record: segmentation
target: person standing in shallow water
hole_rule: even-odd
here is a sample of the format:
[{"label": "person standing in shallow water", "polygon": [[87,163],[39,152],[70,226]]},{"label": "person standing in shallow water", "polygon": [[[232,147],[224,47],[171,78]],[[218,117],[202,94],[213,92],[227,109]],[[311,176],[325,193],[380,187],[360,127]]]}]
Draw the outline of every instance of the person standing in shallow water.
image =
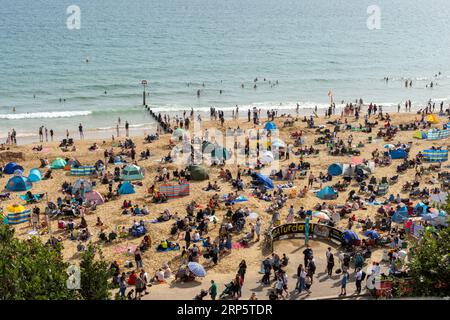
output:
[{"label": "person standing in shallow water", "polygon": [[80,123],[78,128],[79,128],[80,139],[83,140],[84,138],[83,127],[81,123]]},{"label": "person standing in shallow water", "polygon": [[126,137],[129,137],[129,124],[127,120],[125,123]]}]

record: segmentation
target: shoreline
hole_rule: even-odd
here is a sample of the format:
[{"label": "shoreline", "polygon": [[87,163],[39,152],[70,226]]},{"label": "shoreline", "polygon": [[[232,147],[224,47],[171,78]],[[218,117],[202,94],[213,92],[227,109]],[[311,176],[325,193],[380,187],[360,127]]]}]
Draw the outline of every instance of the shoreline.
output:
[{"label": "shoreline", "polygon": [[[109,141],[113,135],[116,141],[125,139],[125,129],[123,124],[121,124],[118,137],[115,127],[117,123],[112,123],[110,127],[85,128],[84,132],[85,140],[91,141],[100,140]],[[291,108],[287,109],[282,106],[261,109],[261,120],[264,121],[267,111],[274,110],[278,113],[278,116],[283,115],[294,117],[307,117],[315,115],[314,108],[299,108],[298,114],[295,108]],[[66,138],[65,133],[61,134],[55,134],[52,142],[49,137],[48,141],[40,142],[38,133],[22,133],[18,133],[17,142],[17,146],[37,145],[61,141]],[[157,132],[158,123],[154,119],[150,119],[151,122],[139,124],[130,124],[129,133],[130,138],[149,134],[153,134]],[[405,112],[402,105],[399,113],[396,106],[390,106],[386,107],[381,105],[384,111],[392,115],[397,114],[419,115],[416,113],[424,108],[419,106],[412,106],[411,111]],[[199,109],[193,108],[195,115],[199,114],[203,116],[204,121],[209,121],[209,109]],[[159,113],[163,116],[167,115],[173,118],[176,116],[182,117],[182,112],[169,110],[165,112],[159,112],[154,111],[156,115]],[[223,110],[227,122],[231,120],[236,121],[231,117],[235,108],[225,108],[227,109],[216,108],[216,110]],[[76,127],[78,122],[74,121],[74,127],[71,131],[76,133],[68,136],[76,141],[81,141]],[[239,120],[243,120],[247,119],[247,111],[250,109],[244,109],[238,105],[239,109]],[[338,117],[346,105],[338,104],[333,115]],[[324,117],[325,108],[317,108],[317,116],[320,118]],[[142,108],[142,112],[147,116],[152,108],[148,109]],[[6,142],[6,135],[0,138],[1,143]],[[191,108],[185,109],[187,115],[191,112]],[[362,108],[368,107],[363,103]],[[4,145],[8,147],[13,145]],[[37,126],[36,131],[39,131]]]}]

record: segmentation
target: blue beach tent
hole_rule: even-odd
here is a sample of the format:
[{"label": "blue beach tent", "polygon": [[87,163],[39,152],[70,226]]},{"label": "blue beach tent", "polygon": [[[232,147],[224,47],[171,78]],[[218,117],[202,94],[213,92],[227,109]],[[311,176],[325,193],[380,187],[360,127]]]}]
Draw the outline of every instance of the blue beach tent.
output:
[{"label": "blue beach tent", "polygon": [[399,208],[392,216],[391,218],[393,222],[397,223],[401,223],[409,219],[408,209],[405,205],[404,207]]},{"label": "blue beach tent", "polygon": [[422,215],[427,213],[428,209],[428,206],[423,203],[424,202],[420,202],[415,206],[414,211],[417,215],[418,214]]},{"label": "blue beach tent", "polygon": [[398,150],[393,150],[389,151],[389,153],[392,159],[403,159],[407,158],[407,152],[405,150],[401,149],[396,149]]},{"label": "blue beach tent", "polygon": [[4,168],[3,172],[6,174],[14,174],[15,171],[18,170],[24,171],[24,168],[16,163],[14,162],[9,162]]},{"label": "blue beach tent", "polygon": [[8,182],[5,188],[9,191],[26,191],[32,188],[32,183],[28,178],[20,176],[13,176]]},{"label": "blue beach tent", "polygon": [[119,190],[119,194],[121,195],[128,194],[134,194],[135,192],[134,187],[128,182],[124,182],[126,183],[123,183]]},{"label": "blue beach tent", "polygon": [[338,194],[334,189],[329,186],[328,186],[316,193],[317,197],[318,197],[323,200],[329,200],[336,199],[338,195]]},{"label": "blue beach tent", "polygon": [[42,174],[40,170],[36,168],[33,168],[32,170],[31,168],[28,178],[31,182],[37,182],[41,180],[42,178]]},{"label": "blue beach tent", "polygon": [[334,163],[328,167],[328,174],[330,174],[332,176],[338,176],[342,174],[343,172],[343,168],[342,164],[336,163]]},{"label": "blue beach tent", "polygon": [[351,230],[346,230],[343,234],[342,236],[344,241],[348,243],[353,241],[355,240],[359,240],[359,238],[355,231]]},{"label": "blue beach tent", "polygon": [[255,176],[258,181],[263,184],[266,188],[271,189],[275,188],[274,187],[272,180],[268,177],[260,173],[256,173]]}]

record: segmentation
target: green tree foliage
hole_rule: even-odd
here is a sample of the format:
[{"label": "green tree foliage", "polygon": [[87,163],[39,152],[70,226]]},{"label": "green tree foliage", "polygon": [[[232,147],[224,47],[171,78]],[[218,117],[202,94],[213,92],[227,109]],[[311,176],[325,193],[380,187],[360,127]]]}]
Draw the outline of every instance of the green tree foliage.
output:
[{"label": "green tree foliage", "polygon": [[426,231],[420,241],[411,248],[410,257],[410,261],[408,265],[409,273],[412,278],[412,284],[413,294],[417,296],[432,296],[436,297],[445,296],[450,296],[450,228],[448,227],[437,233]]},{"label": "green tree foliage", "polygon": [[30,240],[21,240],[14,237],[14,229],[0,222],[0,300],[41,300],[76,299],[76,292],[67,288],[66,283],[68,277],[67,270],[68,264],[64,262],[61,252],[61,246],[53,247],[43,244],[40,239],[34,238]]},{"label": "green tree foliage", "polygon": [[[103,258],[101,251],[90,243],[82,255],[82,260],[80,264],[81,278],[81,288],[80,293],[84,300],[106,300],[111,298],[109,279],[112,277],[112,273],[107,262]],[[96,253],[98,250],[99,259],[96,259]]]}]

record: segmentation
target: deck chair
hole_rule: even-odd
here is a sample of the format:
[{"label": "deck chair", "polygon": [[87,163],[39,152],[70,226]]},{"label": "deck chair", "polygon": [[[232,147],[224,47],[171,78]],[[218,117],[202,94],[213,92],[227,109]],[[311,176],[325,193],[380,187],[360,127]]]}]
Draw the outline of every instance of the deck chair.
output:
[{"label": "deck chair", "polygon": [[377,193],[376,191],[377,196],[382,196],[386,195],[388,190],[389,186],[387,183],[383,183],[378,186]]}]

